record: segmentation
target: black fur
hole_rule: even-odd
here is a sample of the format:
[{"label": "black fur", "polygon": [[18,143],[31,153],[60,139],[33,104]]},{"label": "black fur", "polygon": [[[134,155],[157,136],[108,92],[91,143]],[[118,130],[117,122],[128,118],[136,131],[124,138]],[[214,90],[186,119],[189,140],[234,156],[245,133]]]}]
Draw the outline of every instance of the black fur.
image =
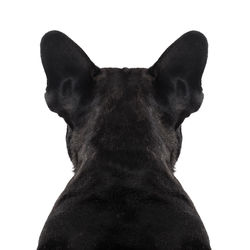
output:
[{"label": "black fur", "polygon": [[66,139],[69,154],[74,166],[74,175],[56,202],[47,220],[40,237],[38,249],[103,250],[147,250],[210,249],[208,237],[202,222],[192,202],[174,175],[174,166],[180,152],[182,136],[181,131],[181,124],[186,117],[199,109],[203,99],[201,80],[207,57],[207,40],[201,33],[194,31],[186,33],[171,45],[151,68],[98,68],[78,46],[65,35],[57,31],[50,31],[41,40],[41,57],[48,81],[45,97],[49,108],[64,118],[68,126]]}]

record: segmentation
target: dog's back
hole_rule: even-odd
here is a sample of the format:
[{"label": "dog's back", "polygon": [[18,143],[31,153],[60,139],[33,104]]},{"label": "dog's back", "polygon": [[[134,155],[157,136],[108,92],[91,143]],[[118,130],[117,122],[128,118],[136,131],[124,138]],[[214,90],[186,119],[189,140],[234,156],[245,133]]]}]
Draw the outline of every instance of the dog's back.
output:
[{"label": "dog's back", "polygon": [[[176,187],[175,180],[171,180],[164,172],[154,173],[143,173],[144,177],[138,176],[132,177],[130,173],[126,173],[129,177],[122,176],[114,177],[112,172],[111,174],[104,173],[105,180],[101,175],[104,164],[100,168],[100,175],[96,176],[87,170],[84,174],[88,176],[87,178],[83,176],[71,181],[58,200],[46,224],[41,238],[41,242],[45,242],[44,249],[51,249],[52,246],[63,247],[60,249],[86,249],[90,250],[99,249],[151,249],[187,249],[188,243],[194,249],[209,249],[207,235],[200,219],[192,203],[182,189],[178,190],[169,186],[170,183]],[[153,177],[158,177],[158,183],[149,180]],[[75,181],[79,181],[79,185],[75,185]]]}]

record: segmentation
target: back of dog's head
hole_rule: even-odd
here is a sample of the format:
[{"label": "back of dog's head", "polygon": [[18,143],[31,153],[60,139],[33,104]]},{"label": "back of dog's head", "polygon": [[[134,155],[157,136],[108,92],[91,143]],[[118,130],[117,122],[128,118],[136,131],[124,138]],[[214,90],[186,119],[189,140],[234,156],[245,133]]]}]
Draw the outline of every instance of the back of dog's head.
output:
[{"label": "back of dog's head", "polygon": [[69,155],[73,163],[75,174],[60,197],[47,221],[40,239],[39,249],[209,249],[208,238],[202,223],[192,203],[173,174],[175,165],[181,149],[181,125],[185,118],[199,109],[203,99],[201,80],[207,57],[207,40],[200,32],[192,31],[185,34],[172,44],[151,68],[98,68],[72,40],[60,32],[52,31],[44,36],[41,43],[41,57],[48,80],[45,97],[49,108],[63,118],[67,124],[67,144]]}]

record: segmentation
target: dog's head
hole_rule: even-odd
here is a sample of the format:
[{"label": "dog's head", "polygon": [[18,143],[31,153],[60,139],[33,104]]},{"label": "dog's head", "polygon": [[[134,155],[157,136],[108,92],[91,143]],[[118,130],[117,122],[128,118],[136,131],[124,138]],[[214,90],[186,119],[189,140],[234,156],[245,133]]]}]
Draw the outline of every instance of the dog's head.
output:
[{"label": "dog's head", "polygon": [[194,31],[186,33],[169,47],[151,68],[99,68],[91,61],[81,48],[65,35],[55,30],[44,35],[41,44],[41,57],[48,80],[45,97],[49,108],[63,118],[67,124],[67,141],[68,151],[76,173],[56,203],[45,225],[40,241],[40,249],[75,249],[102,249],[210,249],[207,235],[200,219],[192,203],[172,173],[181,148],[181,125],[185,118],[199,109],[203,99],[201,79],[207,58],[207,40],[201,33]]},{"label": "dog's head", "polygon": [[180,151],[181,143],[181,125],[184,119],[200,108],[203,98],[201,79],[207,58],[207,42],[205,36],[194,30],[183,35],[166,50],[151,68],[99,68],[93,63],[81,48],[65,35],[57,31],[51,31],[44,35],[41,44],[41,55],[44,68],[48,79],[45,97],[49,108],[65,119],[68,126],[67,133],[67,142],[69,154],[76,170],[79,169],[87,158],[93,156],[98,149],[107,151],[132,150],[146,150],[156,157],[166,162],[168,166],[172,171]]}]

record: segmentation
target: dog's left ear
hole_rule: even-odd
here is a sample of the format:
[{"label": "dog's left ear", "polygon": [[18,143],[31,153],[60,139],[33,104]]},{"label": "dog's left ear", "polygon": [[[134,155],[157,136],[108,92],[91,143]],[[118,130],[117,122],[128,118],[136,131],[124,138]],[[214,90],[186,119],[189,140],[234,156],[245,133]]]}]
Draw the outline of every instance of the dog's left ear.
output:
[{"label": "dog's left ear", "polygon": [[91,96],[93,87],[93,76],[100,70],[91,61],[82,49],[68,37],[64,34],[58,31],[50,31],[44,35],[41,41],[41,58],[47,78],[47,86],[45,96],[46,101],[49,108],[60,116],[64,118],[68,125],[73,126],[77,121],[77,115],[79,112],[79,107],[83,107]]},{"label": "dog's left ear", "polygon": [[195,31],[190,31],[182,36],[171,45],[161,56],[158,60],[148,71],[155,76],[155,83],[154,85],[158,96],[162,101],[163,105],[167,105],[171,111],[176,128],[182,123],[184,119],[194,112],[198,110],[201,105],[203,98],[201,83],[201,79],[207,59],[207,55],[208,45],[205,36],[199,32]]}]

